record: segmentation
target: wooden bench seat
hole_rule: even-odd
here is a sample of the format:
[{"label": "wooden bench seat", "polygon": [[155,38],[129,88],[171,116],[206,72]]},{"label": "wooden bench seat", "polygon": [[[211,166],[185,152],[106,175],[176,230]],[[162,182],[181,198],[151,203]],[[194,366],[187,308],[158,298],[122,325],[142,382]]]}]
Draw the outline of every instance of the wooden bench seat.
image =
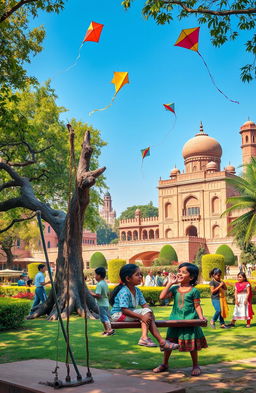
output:
[{"label": "wooden bench seat", "polygon": [[[203,320],[199,320],[194,319],[196,320],[156,320],[156,326],[159,327],[193,327],[197,326],[206,327],[207,325],[207,321]],[[142,327],[140,321],[135,321],[131,322],[111,322],[111,325],[112,329],[120,329],[134,328],[138,328]]]}]

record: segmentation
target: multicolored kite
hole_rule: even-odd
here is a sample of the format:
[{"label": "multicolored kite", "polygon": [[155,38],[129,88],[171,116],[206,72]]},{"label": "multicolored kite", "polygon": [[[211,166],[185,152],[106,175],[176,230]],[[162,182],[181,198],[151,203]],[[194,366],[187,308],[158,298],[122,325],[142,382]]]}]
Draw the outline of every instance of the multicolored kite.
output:
[{"label": "multicolored kite", "polygon": [[216,84],[214,79],[209,69],[207,64],[202,56],[198,50],[198,46],[199,36],[200,27],[196,27],[196,28],[185,29],[181,31],[181,32],[175,44],[173,45],[182,47],[186,49],[192,50],[198,53],[198,54],[201,58],[207,70],[213,84],[218,91],[227,99],[232,102],[239,104],[239,102],[235,100],[230,99],[224,92],[220,90]]},{"label": "multicolored kite", "polygon": [[114,72],[114,76],[111,82],[112,83],[114,84],[115,88],[115,93],[110,104],[105,107],[100,109],[96,109],[88,113],[91,115],[95,112],[98,111],[102,111],[110,107],[113,103],[117,94],[120,90],[125,84],[129,83],[128,72]]},{"label": "multicolored kite", "polygon": [[100,24],[92,21],[89,26],[89,28],[88,28],[84,38],[79,48],[78,54],[76,58],[74,63],[65,70],[65,72],[70,70],[71,68],[75,67],[80,57],[80,53],[84,43],[89,41],[92,42],[99,42],[102,30],[104,26],[103,24]]},{"label": "multicolored kite", "polygon": [[166,108],[165,109],[171,112],[176,116],[175,109],[175,105],[174,103],[170,103],[168,104],[164,104],[162,105]]},{"label": "multicolored kite", "polygon": [[142,160],[146,157],[150,156],[150,147],[148,147],[146,148],[141,150],[142,158]]}]

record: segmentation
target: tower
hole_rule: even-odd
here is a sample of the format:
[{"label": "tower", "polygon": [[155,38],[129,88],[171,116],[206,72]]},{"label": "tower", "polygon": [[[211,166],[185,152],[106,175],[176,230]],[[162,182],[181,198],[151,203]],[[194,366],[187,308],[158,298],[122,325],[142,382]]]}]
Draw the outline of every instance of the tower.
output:
[{"label": "tower", "polygon": [[242,142],[241,146],[242,150],[242,159],[243,165],[250,163],[252,157],[256,157],[256,124],[248,119],[240,128],[240,131]]},{"label": "tower", "polygon": [[109,192],[106,192],[104,196],[103,207],[101,211],[100,210],[100,215],[106,222],[108,224],[111,226],[113,226],[115,222],[116,217],[116,213],[114,209],[113,211],[112,205],[112,201],[111,196]]}]

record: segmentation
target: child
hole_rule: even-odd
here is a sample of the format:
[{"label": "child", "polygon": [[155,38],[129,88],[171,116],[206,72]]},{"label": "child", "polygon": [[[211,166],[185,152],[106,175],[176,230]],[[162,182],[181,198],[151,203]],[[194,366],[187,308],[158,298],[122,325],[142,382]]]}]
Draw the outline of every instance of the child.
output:
[{"label": "child", "polygon": [[[121,283],[115,288],[110,299],[110,303],[113,307],[111,311],[111,317],[113,321],[129,321],[140,320],[141,324],[142,334],[138,344],[139,345],[147,347],[156,347],[156,345],[148,336],[148,329],[159,343],[161,351],[176,349],[180,346],[178,345],[167,341],[162,338],[155,324],[153,313],[146,302],[142,293],[137,286],[141,283],[142,275],[137,265],[133,264],[125,264],[120,270]],[[138,308],[139,305],[143,308]]]},{"label": "child", "polygon": [[246,320],[246,328],[250,328],[251,319],[253,318],[252,299],[252,293],[251,286],[247,279],[246,274],[242,272],[237,275],[239,281],[235,285],[235,306],[232,320],[229,326],[234,327],[236,320]]},{"label": "child", "polygon": [[[169,279],[167,284],[159,296],[161,300],[170,297],[174,297],[174,305],[170,316],[170,320],[190,319],[198,319],[205,320],[200,303],[200,293],[195,287],[200,269],[196,265],[189,263],[181,263],[178,268],[178,273],[176,277],[174,274],[169,275]],[[191,352],[190,353],[193,365],[191,376],[198,376],[202,373],[198,363],[198,349],[207,348],[207,343],[202,330],[200,327],[169,327],[167,331],[167,340],[180,344],[179,351]],[[172,351],[166,351],[164,354],[163,363],[154,369],[152,370],[156,373],[164,372],[168,370],[168,361]]]},{"label": "child", "polygon": [[90,292],[93,297],[95,297],[99,307],[99,311],[100,319],[104,327],[104,330],[102,334],[105,336],[110,336],[114,334],[114,330],[111,328],[111,324],[109,316],[109,304],[108,295],[109,293],[108,286],[105,280],[106,275],[106,271],[104,267],[99,267],[95,269],[95,278],[97,282],[96,290],[95,293],[91,291]]},{"label": "child", "polygon": [[211,327],[215,329],[215,322],[219,319],[220,323],[220,327],[224,329],[228,327],[225,324],[224,318],[227,317],[228,309],[228,308],[225,296],[225,292],[227,289],[226,285],[222,280],[221,282],[221,277],[222,271],[218,268],[213,268],[209,275],[212,279],[209,284],[210,284],[211,296],[212,303],[215,310],[215,314],[210,322]]}]

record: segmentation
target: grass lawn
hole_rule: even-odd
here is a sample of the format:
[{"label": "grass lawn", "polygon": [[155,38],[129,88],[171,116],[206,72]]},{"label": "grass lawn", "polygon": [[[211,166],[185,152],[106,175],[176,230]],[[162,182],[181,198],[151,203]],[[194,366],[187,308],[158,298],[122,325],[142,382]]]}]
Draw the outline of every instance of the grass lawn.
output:
[{"label": "grass lawn", "polygon": [[[92,367],[105,368],[150,369],[161,362],[162,356],[158,348],[145,348],[137,345],[141,330],[137,329],[118,330],[114,336],[105,337],[100,335],[102,327],[100,321],[88,320],[90,347],[90,362]],[[44,319],[25,321],[23,328],[0,333],[0,363],[43,358],[56,359],[58,322],[49,322]],[[214,331],[209,327],[203,328],[210,348],[200,351],[200,363],[203,365],[227,361],[243,359],[255,356],[256,340],[256,323],[253,323],[250,329],[245,328],[245,321],[237,322],[237,327],[225,330],[218,328]],[[78,317],[72,317],[70,329],[71,333],[71,344],[78,364],[85,365],[84,320]],[[172,367],[177,368],[191,366],[190,354],[174,351],[172,357]],[[170,307],[154,307],[155,319],[167,319],[170,312]],[[213,309],[210,299],[202,299],[204,314],[209,321],[213,313]],[[65,348],[62,337],[62,333],[60,331],[59,348],[59,361],[65,361]],[[229,306],[231,316],[234,306]],[[163,336],[165,336],[165,329],[161,329]]]}]

